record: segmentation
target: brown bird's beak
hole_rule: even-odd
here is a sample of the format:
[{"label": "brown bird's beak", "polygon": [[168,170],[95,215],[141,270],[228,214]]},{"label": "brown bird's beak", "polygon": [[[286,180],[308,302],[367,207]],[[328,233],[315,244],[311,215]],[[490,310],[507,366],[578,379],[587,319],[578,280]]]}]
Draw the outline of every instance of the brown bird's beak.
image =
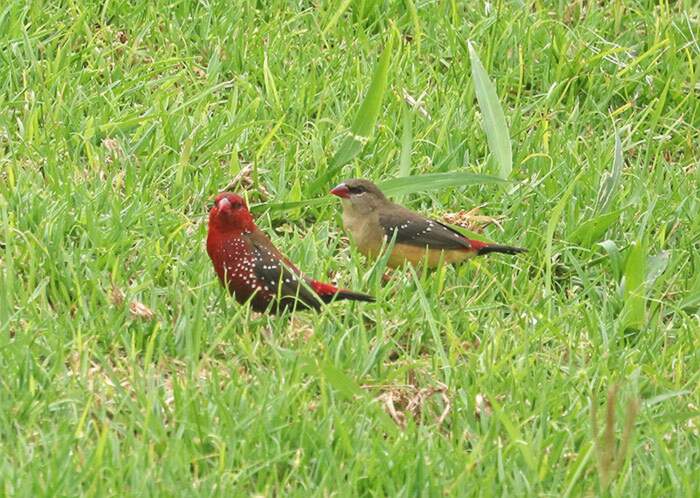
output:
[{"label": "brown bird's beak", "polygon": [[331,190],[330,189],[330,193],[337,196],[341,198],[349,198],[350,196],[350,191],[348,187],[343,183],[341,183]]}]

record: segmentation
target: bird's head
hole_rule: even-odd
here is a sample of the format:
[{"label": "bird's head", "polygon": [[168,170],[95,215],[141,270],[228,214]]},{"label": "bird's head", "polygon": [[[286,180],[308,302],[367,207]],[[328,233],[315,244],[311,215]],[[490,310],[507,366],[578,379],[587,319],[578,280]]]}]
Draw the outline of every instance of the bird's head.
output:
[{"label": "bird's head", "polygon": [[378,187],[370,181],[365,179],[350,179],[339,184],[329,192],[341,198],[344,209],[349,210],[358,215],[367,215],[388,201],[387,199]]},{"label": "bird's head", "polygon": [[225,192],[217,195],[209,212],[209,226],[221,232],[234,231],[252,231],[255,226],[252,216],[243,198],[236,194]]}]

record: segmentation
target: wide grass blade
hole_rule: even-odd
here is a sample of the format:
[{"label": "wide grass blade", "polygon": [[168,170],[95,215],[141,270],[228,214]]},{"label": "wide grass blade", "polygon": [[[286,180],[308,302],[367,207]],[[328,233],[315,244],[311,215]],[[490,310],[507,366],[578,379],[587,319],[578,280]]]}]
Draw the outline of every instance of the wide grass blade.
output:
[{"label": "wide grass blade", "polygon": [[624,209],[610,210],[619,190],[623,161],[621,139],[616,131],[613,163],[611,172],[606,171],[602,176],[595,206],[593,217],[579,225],[570,238],[574,242],[589,247],[603,237],[609,228],[618,221]]},{"label": "wide grass blade", "polygon": [[[389,196],[396,196],[438,189],[478,184],[489,184],[506,183],[508,182],[497,177],[460,172],[453,172],[449,173],[436,173],[395,178],[378,183],[381,190]],[[251,206],[251,211],[260,212],[265,210],[274,211],[282,211],[320,205],[328,201],[328,196],[311,198],[306,200],[277,203],[263,203]],[[331,185],[325,185],[329,190]]]},{"label": "wide grass blade", "polygon": [[329,362],[323,362],[318,365],[319,371],[330,385],[339,393],[349,399],[351,399],[356,396],[364,396],[365,393],[353,379],[335,366]]},{"label": "wide grass blade", "polygon": [[596,204],[596,213],[603,213],[607,212],[619,189],[623,162],[623,155],[621,141],[618,133],[616,131],[615,136],[615,146],[613,163],[611,172],[605,172],[601,181]]},{"label": "wide grass blade", "polygon": [[436,173],[395,178],[380,183],[379,187],[385,194],[390,196],[403,195],[419,192],[452,187],[457,187],[476,184],[484,184],[505,183],[506,181],[497,177],[460,172],[450,172],[448,173]]},{"label": "wide grass blade", "polygon": [[359,154],[365,144],[369,139],[380,112],[387,86],[393,50],[394,38],[393,32],[389,37],[387,44],[375,68],[371,83],[349,133],[332,159],[329,168],[311,185],[310,192],[314,193],[326,185],[329,180],[346,164]]},{"label": "wide grass blade", "polygon": [[271,211],[283,211],[297,209],[305,207],[317,206],[329,201],[327,197],[322,197],[318,198],[312,198],[300,201],[293,201],[277,203],[263,203],[254,205],[249,208],[253,212],[261,212],[266,210]]},{"label": "wide grass blade", "polygon": [[352,0],[343,0],[333,14],[328,22],[324,28],[322,32],[322,36],[325,36],[337,23],[340,18],[350,5],[352,2]]},{"label": "wide grass blade", "polygon": [[679,302],[678,307],[688,313],[700,313],[700,269],[690,280],[696,282],[690,290],[686,294],[684,298]]},{"label": "wide grass blade", "polygon": [[[545,235],[545,253],[544,257],[545,263],[545,295],[549,297],[552,286],[552,267],[553,241],[554,233],[558,224],[565,207],[569,200],[578,181],[584,173],[583,169],[571,182],[551,212]],[[549,312],[552,312],[551,302],[550,300]]]},{"label": "wide grass blade", "polygon": [[572,242],[588,247],[602,238],[610,227],[619,220],[622,210],[617,210],[601,214],[583,222],[569,237]]},{"label": "wide grass blade", "polygon": [[625,280],[624,285],[624,306],[621,316],[621,327],[622,331],[633,330],[639,330],[643,327],[645,318],[645,289],[646,267],[646,253],[644,245],[639,242],[635,242],[631,247],[626,263],[624,276]]},{"label": "wide grass blade", "polygon": [[345,398],[351,400],[360,400],[372,405],[370,412],[376,417],[376,421],[380,423],[384,431],[390,434],[396,434],[396,427],[387,414],[376,404],[371,402],[371,399],[366,391],[361,388],[354,379],[330,362],[324,361],[316,364],[310,363],[306,364],[306,369],[310,372],[322,378],[338,393]]},{"label": "wide grass blade", "polygon": [[[399,157],[399,166],[398,177],[406,177],[410,174],[411,166],[411,156],[413,144],[413,111],[406,106],[403,111],[402,120],[402,124],[401,149]],[[397,201],[401,201],[403,196],[401,195],[397,195]]]},{"label": "wide grass blade", "polygon": [[404,177],[410,175],[411,163],[411,155],[413,143],[413,112],[407,107],[405,107],[403,112],[402,123],[403,128],[401,140],[401,149],[399,159],[399,177]]},{"label": "wide grass blade", "polygon": [[658,254],[648,257],[646,265],[647,265],[645,277],[645,287],[650,290],[656,281],[665,271],[668,265],[670,257],[670,251],[663,251]]},{"label": "wide grass blade", "polygon": [[486,135],[490,151],[494,155],[499,167],[499,176],[504,179],[508,178],[512,170],[512,150],[509,132],[504,113],[496,91],[496,87],[489,78],[471,42],[469,42],[468,47],[471,64],[472,77],[474,82],[475,92],[483,120]]}]

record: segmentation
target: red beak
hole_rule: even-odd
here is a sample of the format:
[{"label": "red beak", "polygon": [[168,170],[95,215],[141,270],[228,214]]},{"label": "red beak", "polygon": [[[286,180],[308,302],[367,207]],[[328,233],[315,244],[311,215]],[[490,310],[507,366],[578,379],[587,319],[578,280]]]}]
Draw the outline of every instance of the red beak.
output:
[{"label": "red beak", "polygon": [[350,196],[350,191],[348,187],[343,183],[341,183],[331,190],[330,189],[330,193],[339,197],[344,198],[349,198]]}]

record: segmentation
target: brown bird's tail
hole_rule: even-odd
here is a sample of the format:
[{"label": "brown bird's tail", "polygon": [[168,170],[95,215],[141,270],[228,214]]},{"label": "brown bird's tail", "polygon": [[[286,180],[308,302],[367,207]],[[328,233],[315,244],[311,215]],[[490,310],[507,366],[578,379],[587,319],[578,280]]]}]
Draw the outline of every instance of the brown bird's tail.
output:
[{"label": "brown bird's tail", "polygon": [[528,251],[526,249],[517,247],[501,245],[493,244],[489,244],[482,247],[478,248],[476,254],[479,255],[485,255],[491,253],[517,254]]}]

